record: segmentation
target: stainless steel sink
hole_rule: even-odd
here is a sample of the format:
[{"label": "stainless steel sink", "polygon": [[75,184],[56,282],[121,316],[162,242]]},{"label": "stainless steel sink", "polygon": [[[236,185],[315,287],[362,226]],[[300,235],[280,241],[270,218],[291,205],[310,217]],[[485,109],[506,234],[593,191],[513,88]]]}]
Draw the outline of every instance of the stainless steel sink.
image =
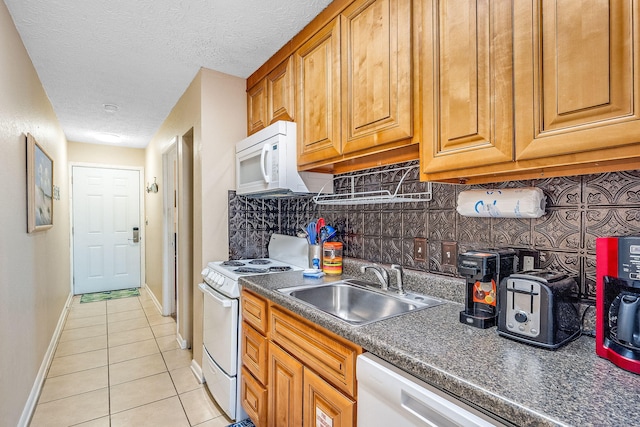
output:
[{"label": "stainless steel sink", "polygon": [[362,325],[419,310],[443,304],[441,300],[414,293],[407,293],[401,296],[391,291],[383,292],[375,288],[370,283],[356,280],[345,280],[337,282],[317,285],[305,285],[277,289],[282,293],[298,299],[299,301],[337,317],[353,325]]}]

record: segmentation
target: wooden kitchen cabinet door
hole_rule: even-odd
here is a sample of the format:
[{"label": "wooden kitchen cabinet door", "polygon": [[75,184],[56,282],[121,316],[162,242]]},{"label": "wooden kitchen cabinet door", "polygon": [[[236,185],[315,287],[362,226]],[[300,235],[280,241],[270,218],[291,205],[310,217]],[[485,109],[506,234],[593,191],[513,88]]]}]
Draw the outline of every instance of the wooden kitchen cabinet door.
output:
[{"label": "wooden kitchen cabinet door", "polygon": [[438,0],[422,1],[421,19],[422,33],[420,63],[420,80],[422,96],[422,119],[423,133],[421,152],[421,174],[423,180],[439,176],[451,176],[466,168],[481,167],[514,161],[512,60],[513,50],[513,2],[509,0],[450,1]]},{"label": "wooden kitchen cabinet door", "polygon": [[516,22],[515,31],[516,137],[516,157],[523,165],[528,161],[541,164],[562,165],[637,157],[640,153],[640,64],[639,60],[640,38],[640,8],[635,0],[598,1],[594,0],[532,0],[515,2]]},{"label": "wooden kitchen cabinet door", "polygon": [[291,56],[266,76],[267,86],[267,108],[268,122],[273,123],[279,120],[294,121],[295,111],[295,78],[293,66],[293,57]]},{"label": "wooden kitchen cabinet door", "polygon": [[337,427],[350,427],[355,425],[355,402],[333,387],[309,369],[304,369],[304,408],[303,425],[306,427],[324,427],[328,426]]},{"label": "wooden kitchen cabinet door", "polygon": [[243,407],[255,425],[257,427],[267,427],[267,391],[265,387],[257,381],[254,378],[245,367],[242,368],[241,383],[241,401]]},{"label": "wooden kitchen cabinet door", "polygon": [[269,347],[268,411],[269,426],[286,427],[298,427],[302,426],[303,385],[303,365],[289,354],[276,345],[270,342]]},{"label": "wooden kitchen cabinet door", "polygon": [[260,82],[247,91],[247,128],[248,136],[266,127],[269,123],[267,115],[267,80],[263,78]]},{"label": "wooden kitchen cabinet door", "polygon": [[298,166],[336,157],[341,154],[341,143],[340,126],[341,122],[340,93],[340,15],[301,46],[295,53],[296,81],[296,105],[298,152]]},{"label": "wooden kitchen cabinet door", "polygon": [[342,12],[342,73],[342,153],[350,153],[367,150],[405,139],[407,145],[413,143],[412,138],[413,134],[412,51],[412,0],[357,0]]}]

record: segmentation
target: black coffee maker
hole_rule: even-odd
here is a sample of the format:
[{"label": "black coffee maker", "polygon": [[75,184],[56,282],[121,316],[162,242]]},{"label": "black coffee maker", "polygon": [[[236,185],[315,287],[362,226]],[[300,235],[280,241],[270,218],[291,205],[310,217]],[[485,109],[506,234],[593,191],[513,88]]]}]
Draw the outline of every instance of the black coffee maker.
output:
[{"label": "black coffee maker", "polygon": [[498,314],[497,306],[498,290],[497,286],[502,278],[510,275],[516,271],[516,252],[512,249],[485,249],[481,250],[470,250],[459,255],[458,270],[466,279],[465,310],[460,312],[460,322],[472,326],[483,329],[495,326],[497,322]]}]

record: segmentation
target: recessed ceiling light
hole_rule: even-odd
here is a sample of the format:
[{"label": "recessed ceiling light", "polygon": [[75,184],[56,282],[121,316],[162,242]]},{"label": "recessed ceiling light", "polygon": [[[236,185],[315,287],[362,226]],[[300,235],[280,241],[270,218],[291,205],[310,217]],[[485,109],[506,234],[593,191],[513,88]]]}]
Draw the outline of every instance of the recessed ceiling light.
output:
[{"label": "recessed ceiling light", "polygon": [[103,104],[104,110],[109,113],[114,113],[118,111],[119,110],[119,106],[115,104]]},{"label": "recessed ceiling light", "polygon": [[121,137],[119,135],[111,133],[96,133],[96,138],[103,142],[112,143],[118,143],[121,141]]}]

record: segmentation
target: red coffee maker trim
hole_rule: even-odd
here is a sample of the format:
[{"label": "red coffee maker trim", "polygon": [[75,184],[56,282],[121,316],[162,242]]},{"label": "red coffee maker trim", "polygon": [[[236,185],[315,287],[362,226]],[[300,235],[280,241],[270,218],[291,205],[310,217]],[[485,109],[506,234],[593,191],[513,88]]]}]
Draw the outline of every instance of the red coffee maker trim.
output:
[{"label": "red coffee maker trim", "polygon": [[[637,354],[637,358],[622,356],[623,347],[611,340],[608,333],[611,302],[607,292],[606,286],[618,286],[610,284],[606,284],[612,280],[605,281],[605,277],[625,279],[620,277],[620,239],[637,239],[640,243],[640,237],[605,237],[596,239],[596,352],[598,356],[609,360],[617,366],[628,371],[640,374],[640,352],[624,350],[625,353],[633,355]],[[640,288],[636,291],[640,295]]]}]

